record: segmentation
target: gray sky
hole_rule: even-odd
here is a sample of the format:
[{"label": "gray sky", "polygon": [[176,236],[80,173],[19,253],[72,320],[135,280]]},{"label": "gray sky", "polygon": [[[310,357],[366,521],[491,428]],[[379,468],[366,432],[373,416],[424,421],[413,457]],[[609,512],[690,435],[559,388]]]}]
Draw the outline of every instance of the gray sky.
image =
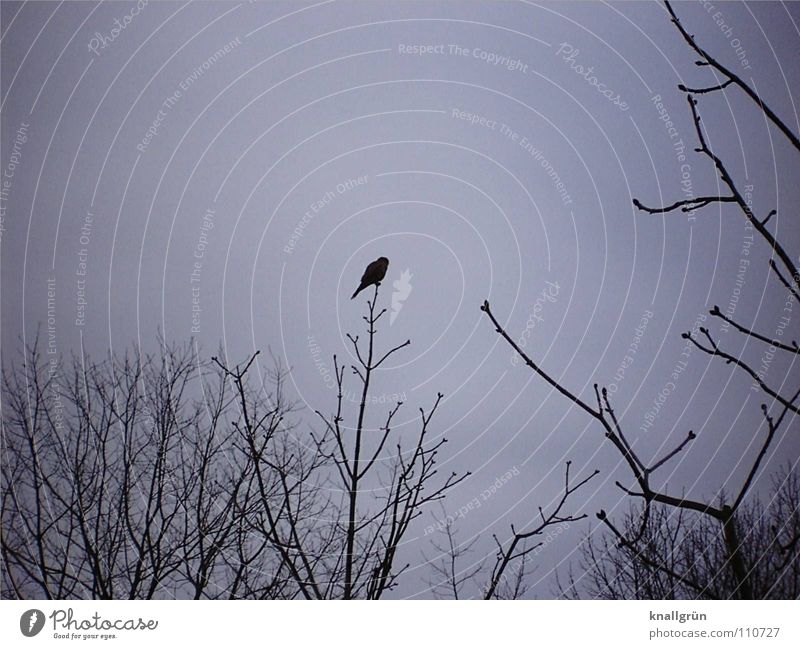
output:
[{"label": "gray sky", "polygon": [[[563,461],[571,458],[576,476],[600,468],[601,479],[574,499],[575,510],[591,514],[538,555],[535,594],[551,595],[550,571],[574,559],[575,543],[595,525],[594,511],[627,508],[613,482],[630,478],[595,424],[518,363],[478,309],[483,299],[548,372],[588,400],[595,382],[610,386],[624,428],[645,457],[674,446],[690,428],[700,433],[691,450],[660,473],[669,490],[711,500],[720,488],[735,489],[764,431],[759,410],[762,398],[742,375],[694,350],[686,358],[681,338],[713,305],[734,306],[737,320],[773,336],[785,297],[767,271],[768,251],[757,239],[737,287],[746,229],[739,211],[726,207],[664,217],[635,213],[631,198],[653,205],[719,191],[714,170],[698,154],[686,101],[675,85],[714,85],[711,71],[698,67],[661,5],[560,3],[151,3],[2,2],[2,188],[2,339],[4,363],[40,328],[61,354],[83,351],[99,356],[133,346],[153,350],[159,328],[168,341],[194,338],[209,353],[221,343],[231,361],[268,348],[291,368],[291,394],[318,409],[333,408],[334,390],[324,379],[334,353],[347,357],[346,332],[361,333],[366,293],[349,301],[365,265],[382,254],[392,261],[380,297],[396,318],[379,333],[382,346],[412,341],[379,376],[375,395],[405,395],[396,433],[410,437],[417,429],[416,412],[446,394],[433,429],[450,440],[442,454],[442,470],[474,472],[446,502],[452,514],[478,497],[480,504],[456,522],[464,541],[479,533],[476,559],[492,551],[491,533],[507,540],[511,521],[521,527],[560,495]],[[798,132],[798,4],[678,4],[683,22],[705,48],[754,85],[791,128]],[[796,158],[749,100],[732,91],[702,96],[699,105],[710,144],[751,191],[756,214],[778,209],[773,229],[796,256],[800,235],[792,208],[800,203]],[[426,569],[416,551],[408,551],[413,566],[397,596],[424,595]],[[798,371],[775,358],[765,380],[785,392],[797,383]],[[718,335],[728,348],[760,366],[763,351],[730,331]],[[798,459],[797,435],[774,445],[767,470]],[[409,543],[428,545],[427,516],[409,535]],[[485,501],[479,494],[514,468],[513,477]],[[796,312],[788,326],[795,338],[800,331]],[[670,377],[681,360],[688,362],[677,380]],[[376,425],[387,407],[380,405],[369,423]],[[393,287],[407,268],[411,278]]]}]

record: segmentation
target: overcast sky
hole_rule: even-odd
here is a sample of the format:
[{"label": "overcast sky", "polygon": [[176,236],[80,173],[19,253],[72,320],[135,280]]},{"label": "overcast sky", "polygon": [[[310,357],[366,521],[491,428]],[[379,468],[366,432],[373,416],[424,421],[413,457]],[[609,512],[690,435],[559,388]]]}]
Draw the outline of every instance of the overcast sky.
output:
[{"label": "overcast sky", "polygon": [[[739,372],[686,347],[681,332],[709,323],[727,347],[760,368],[763,350],[705,318],[711,305],[734,309],[736,320],[773,336],[786,296],[768,272],[768,249],[756,239],[741,275],[742,249],[751,239],[740,212],[726,205],[660,217],[635,212],[631,198],[655,205],[720,191],[713,168],[699,155],[685,98],[675,87],[712,85],[659,4],[337,2],[143,3],[2,2],[2,339],[4,364],[39,330],[58,353],[104,355],[136,346],[153,351],[159,329],[168,341],[195,340],[209,355],[221,344],[232,362],[267,348],[291,368],[291,394],[313,408],[332,409],[331,357],[350,358],[345,333],[362,333],[367,294],[349,300],[367,263],[382,255],[391,260],[379,299],[390,311],[378,337],[383,348],[412,340],[379,375],[374,395],[405,400],[395,431],[409,437],[418,429],[415,413],[445,393],[432,432],[448,437],[441,469],[474,472],[446,501],[450,514],[480,501],[456,522],[463,541],[479,534],[476,558],[492,553],[491,533],[507,540],[512,522],[521,528],[560,495],[563,462],[571,458],[576,476],[600,468],[602,478],[575,498],[574,509],[591,514],[538,554],[535,594],[552,596],[552,572],[575,560],[576,543],[596,526],[597,509],[618,513],[628,508],[613,483],[630,477],[594,423],[517,361],[478,308],[485,298],[512,336],[552,375],[588,400],[595,382],[610,386],[624,428],[645,457],[673,447],[691,428],[700,434],[689,452],[663,470],[660,483],[706,500],[736,488],[763,432],[759,394]],[[681,3],[675,9],[702,46],[753,85],[797,133],[800,5]],[[794,154],[741,91],[702,95],[698,104],[711,146],[750,191],[756,215],[779,209],[771,225],[795,256],[800,248],[798,164]],[[426,595],[425,569],[418,548],[430,555],[427,515],[408,535],[411,568],[396,596]],[[774,445],[766,472],[799,458],[797,434]],[[775,388],[797,387],[798,371],[775,358],[765,378]],[[486,500],[479,495],[510,470],[514,476]],[[375,427],[388,406],[379,404],[368,424]],[[789,327],[797,338],[800,319],[795,313]]]}]

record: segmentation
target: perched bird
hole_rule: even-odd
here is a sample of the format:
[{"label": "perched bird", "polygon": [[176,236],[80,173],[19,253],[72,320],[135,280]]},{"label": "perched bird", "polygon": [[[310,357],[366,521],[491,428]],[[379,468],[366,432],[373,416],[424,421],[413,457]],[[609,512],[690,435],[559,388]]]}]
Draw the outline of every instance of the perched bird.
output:
[{"label": "perched bird", "polygon": [[361,291],[371,285],[379,285],[385,276],[390,261],[384,257],[380,257],[368,265],[361,279],[360,284],[356,291],[351,295],[351,300],[355,298]]}]

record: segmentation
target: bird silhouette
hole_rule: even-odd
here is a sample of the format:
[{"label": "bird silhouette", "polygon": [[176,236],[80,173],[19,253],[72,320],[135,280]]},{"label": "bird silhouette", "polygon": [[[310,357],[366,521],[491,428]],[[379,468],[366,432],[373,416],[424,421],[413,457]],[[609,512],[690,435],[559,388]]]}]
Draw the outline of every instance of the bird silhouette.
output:
[{"label": "bird silhouette", "polygon": [[379,285],[385,276],[390,261],[385,257],[380,257],[368,265],[361,279],[359,286],[351,297],[352,301],[361,291],[371,285]]}]

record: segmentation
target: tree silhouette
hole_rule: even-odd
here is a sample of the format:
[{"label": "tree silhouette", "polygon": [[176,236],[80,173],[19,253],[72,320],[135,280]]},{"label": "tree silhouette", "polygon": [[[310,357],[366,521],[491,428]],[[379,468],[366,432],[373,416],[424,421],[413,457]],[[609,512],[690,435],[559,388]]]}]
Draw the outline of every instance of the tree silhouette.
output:
[{"label": "tree silhouette", "polygon": [[[78,358],[56,365],[43,359],[37,341],[26,351],[23,365],[3,369],[3,497],[2,506],[3,596],[22,598],[149,598],[293,597],[295,592],[286,561],[259,537],[260,493],[256,488],[257,470],[245,448],[231,433],[240,428],[231,415],[232,394],[222,374],[195,358],[191,345],[163,347],[160,355],[129,354],[99,362]],[[280,453],[277,446],[288,444],[289,429],[281,429],[274,417],[266,427],[275,442],[263,455],[288,472],[298,461]],[[278,392],[270,409],[279,417],[292,413]],[[266,488],[276,492],[275,479]],[[199,390],[204,398],[192,397]]]},{"label": "tree silhouette", "polygon": [[[581,548],[582,557],[577,576],[574,568],[561,592],[568,598],[623,599],[730,599],[737,591],[739,582],[730,562],[725,538],[711,518],[684,509],[656,506],[652,509],[650,523],[636,549],[616,543],[614,537],[596,535],[588,537]],[[797,560],[797,547],[800,536],[800,487],[795,470],[778,470],[773,476],[772,490],[767,501],[756,498],[744,502],[738,510],[737,521],[746,537],[741,546],[743,561],[750,569],[748,578],[753,598],[797,599],[800,595],[800,564]],[[631,537],[637,534],[642,508],[633,506],[621,523],[623,534]]]},{"label": "tree silhouette", "polygon": [[[674,595],[699,590],[713,592],[714,583],[697,583],[682,565],[672,566],[667,544],[656,545],[658,555],[642,545],[653,539],[651,516],[655,508],[660,512],[656,525],[664,526],[664,508],[701,516],[715,525],[724,550],[712,555],[719,564],[702,575],[707,581],[717,572],[733,575],[733,580],[727,596],[745,599],[773,595],[770,590],[754,590],[754,575],[766,565],[783,565],[783,559],[775,563],[771,553],[761,555],[753,551],[754,537],[748,532],[742,533],[745,523],[753,521],[754,513],[746,508],[746,499],[768,453],[782,429],[787,429],[798,409],[799,388],[784,394],[772,386],[745,359],[724,350],[707,327],[700,327],[698,332],[686,332],[682,336],[702,352],[731,364],[749,376],[765,397],[762,404],[763,424],[757,433],[764,435],[760,447],[751,459],[744,479],[730,499],[723,499],[717,504],[666,493],[653,485],[653,475],[690,445],[697,436],[692,430],[669,452],[651,461],[641,457],[623,430],[605,388],[594,385],[595,399],[592,405],[560,383],[523,351],[503,329],[486,300],[481,308],[499,334],[515,351],[530,369],[597,422],[605,438],[622,458],[633,478],[636,487],[616,483],[623,494],[641,502],[636,523],[629,516],[616,525],[602,509],[597,514],[618,545],[637,563],[639,570],[657,569],[670,579],[682,581],[688,590],[669,590]],[[664,4],[680,35],[700,58],[695,64],[714,70],[717,82],[722,75],[723,82],[704,88],[689,88],[681,84],[678,89],[685,93],[698,143],[696,152],[710,160],[729,195],[712,194],[678,201],[663,207],[649,207],[634,198],[634,206],[648,214],[666,214],[677,211],[689,212],[715,203],[733,204],[768,246],[770,269],[787,291],[786,302],[800,302],[800,275],[791,257],[775,233],[766,226],[777,213],[772,209],[762,218],[756,217],[723,160],[711,150],[701,124],[697,97],[734,87],[743,91],[796,151],[800,152],[798,138],[750,86],[700,47],[682,25],[669,2]],[[712,316],[723,321],[757,344],[768,345],[770,353],[785,353],[795,357],[800,351],[796,341],[782,341],[755,331],[725,315],[715,306],[709,311]],[[789,543],[789,561],[797,561],[797,543]],[[630,583],[625,592],[638,592]],[[598,570],[599,563],[590,560],[590,565]],[[794,479],[789,485],[796,490],[798,484]]]},{"label": "tree silhouette", "polygon": [[[398,548],[411,522],[421,514],[426,505],[441,500],[449,490],[470,475],[452,472],[437,484],[430,483],[436,475],[437,454],[447,440],[443,438],[436,442],[428,442],[429,425],[444,396],[439,392],[429,411],[420,408],[419,434],[408,450],[404,450],[400,441],[396,442],[394,450],[383,455],[390,437],[392,421],[403,404],[398,401],[388,410],[378,430],[367,427],[367,415],[374,372],[390,357],[411,343],[409,339],[381,354],[375,347],[376,325],[387,309],[377,310],[379,285],[375,285],[373,297],[367,302],[368,315],[364,316],[367,336],[365,348],[360,344],[360,336],[347,335],[358,363],[349,367],[362,386],[355,427],[346,428],[343,404],[343,392],[345,368],[334,355],[334,364],[338,393],[335,413],[317,413],[325,424],[327,437],[320,440],[320,446],[332,439],[331,449],[327,456],[334,462],[341,487],[346,496],[347,510],[344,554],[337,556],[337,564],[345,566],[341,596],[345,599],[360,597],[376,600],[396,585],[398,577],[409,566],[395,567]],[[372,484],[366,490],[363,485],[374,477]],[[376,475],[380,468],[384,469],[384,476]]]},{"label": "tree silhouette", "polygon": [[325,427],[322,434],[304,430],[295,419],[297,406],[284,397],[285,370],[274,360],[265,385],[253,385],[250,376],[260,353],[233,367],[218,356],[202,362],[192,344],[167,346],[154,355],[129,354],[99,362],[73,357],[70,363],[55,365],[43,358],[37,342],[26,351],[22,367],[12,365],[3,371],[3,493],[2,508],[3,596],[11,598],[307,598],[379,598],[395,587],[407,564],[397,567],[398,548],[412,523],[430,503],[439,501],[469,474],[437,476],[438,453],[447,440],[429,441],[432,419],[443,398],[439,393],[429,411],[420,408],[419,428],[408,446],[392,434],[391,424],[402,403],[393,404],[377,429],[371,428],[373,373],[409,340],[380,355],[376,349],[377,323],[386,310],[376,311],[378,287],[368,305],[366,350],[357,337],[350,337],[359,364],[350,366],[362,389],[353,427],[346,427],[343,397],[344,371],[334,356],[338,389],[334,413],[319,413]]}]

